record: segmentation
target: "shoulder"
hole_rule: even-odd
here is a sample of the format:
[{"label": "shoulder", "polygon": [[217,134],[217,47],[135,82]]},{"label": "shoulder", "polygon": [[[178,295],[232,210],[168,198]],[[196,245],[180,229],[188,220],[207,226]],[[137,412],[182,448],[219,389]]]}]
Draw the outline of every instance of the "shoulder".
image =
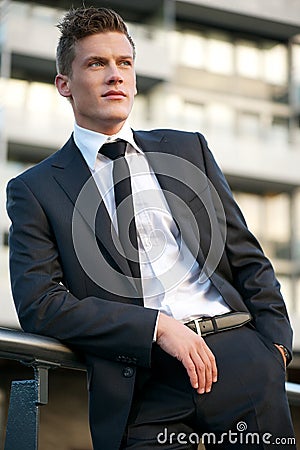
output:
[{"label": "shoulder", "polygon": [[165,143],[169,143],[169,147],[165,147],[172,153],[173,152],[185,155],[195,152],[201,152],[207,150],[207,143],[205,137],[199,132],[195,132],[182,130],[168,129],[160,128],[162,129],[142,130],[134,131],[135,138],[142,143],[155,144]]},{"label": "shoulder", "polygon": [[199,132],[180,130],[168,128],[157,128],[159,129],[144,130],[140,130],[134,131],[137,133],[142,136],[150,136],[158,138],[161,137],[177,138],[182,139],[205,139],[203,135]]},{"label": "shoulder", "polygon": [[71,153],[75,146],[72,136],[61,148],[38,163],[22,172],[17,176],[9,182],[22,181],[26,184],[33,180],[38,179],[45,179],[42,177],[47,177],[47,174],[51,172],[51,167],[54,165],[59,164],[62,159],[65,159],[69,154],[71,158]]}]

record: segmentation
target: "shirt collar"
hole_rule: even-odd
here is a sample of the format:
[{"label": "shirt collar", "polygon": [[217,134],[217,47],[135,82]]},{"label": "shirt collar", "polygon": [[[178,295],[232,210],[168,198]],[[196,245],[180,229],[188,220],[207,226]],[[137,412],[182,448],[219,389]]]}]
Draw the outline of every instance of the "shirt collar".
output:
[{"label": "shirt collar", "polygon": [[128,123],[127,120],[119,132],[113,135],[107,135],[86,129],[81,127],[76,123],[74,125],[74,140],[81,153],[90,169],[94,170],[98,152],[102,145],[107,142],[112,142],[117,139],[121,139],[125,140],[138,152],[143,153],[134,141],[133,132]]}]

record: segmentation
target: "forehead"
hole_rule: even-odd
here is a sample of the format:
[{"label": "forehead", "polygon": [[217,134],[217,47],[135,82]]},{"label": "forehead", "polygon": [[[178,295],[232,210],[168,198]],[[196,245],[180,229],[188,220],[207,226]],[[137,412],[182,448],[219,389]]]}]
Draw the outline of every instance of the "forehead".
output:
[{"label": "forehead", "polygon": [[86,57],[90,55],[98,56],[113,55],[119,56],[120,55],[124,56],[133,57],[133,49],[130,43],[125,34],[118,32],[102,32],[87,36],[78,40],[75,46],[75,55],[79,57]]}]

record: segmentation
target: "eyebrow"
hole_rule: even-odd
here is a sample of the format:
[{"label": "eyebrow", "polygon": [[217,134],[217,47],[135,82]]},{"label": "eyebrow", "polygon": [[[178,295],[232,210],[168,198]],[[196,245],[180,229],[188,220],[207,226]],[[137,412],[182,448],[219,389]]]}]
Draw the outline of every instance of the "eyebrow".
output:
[{"label": "eyebrow", "polygon": [[[98,55],[90,55],[85,58],[84,61],[95,60],[97,59],[102,60],[106,60],[110,59],[104,56]],[[129,59],[133,60],[134,58],[134,56],[132,55],[120,55],[115,58],[117,59]]]}]

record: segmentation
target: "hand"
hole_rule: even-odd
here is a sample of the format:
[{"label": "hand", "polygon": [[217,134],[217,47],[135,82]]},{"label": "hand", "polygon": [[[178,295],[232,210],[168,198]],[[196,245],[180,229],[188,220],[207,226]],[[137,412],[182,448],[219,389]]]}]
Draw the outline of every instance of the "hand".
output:
[{"label": "hand", "polygon": [[284,361],[285,368],[287,364],[287,359],[285,355],[285,353],[282,347],[281,348],[278,344],[274,344],[276,347],[280,352]]},{"label": "hand", "polygon": [[158,320],[157,337],[157,344],[166,352],[180,361],[184,366],[188,374],[192,387],[196,389],[199,394],[208,393],[212,387],[212,383],[217,381],[217,368],[215,358],[212,352],[207,345],[203,338],[195,333],[183,324],[173,318],[161,313]]}]

